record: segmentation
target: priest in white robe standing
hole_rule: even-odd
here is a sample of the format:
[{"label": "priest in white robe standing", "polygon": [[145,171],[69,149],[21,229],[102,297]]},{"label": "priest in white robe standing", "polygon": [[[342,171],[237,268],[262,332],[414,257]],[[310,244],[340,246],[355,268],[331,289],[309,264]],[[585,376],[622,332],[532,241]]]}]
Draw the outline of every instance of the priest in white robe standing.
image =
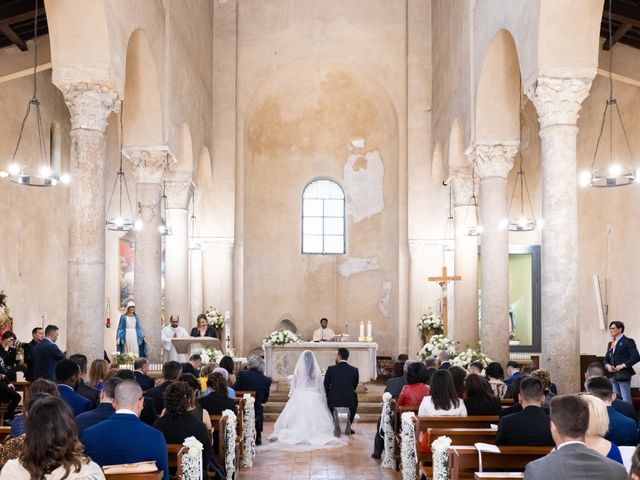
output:
[{"label": "priest in white robe standing", "polygon": [[321,328],[314,331],[313,337],[313,341],[316,342],[328,341],[332,340],[335,334],[332,330],[328,328],[328,321],[326,318],[322,318],[320,321]]},{"label": "priest in white robe standing", "polygon": [[161,339],[162,347],[165,352],[165,361],[170,360],[181,362],[187,362],[187,355],[183,354],[178,354],[172,342],[172,338],[184,338],[190,336],[184,327],[179,326],[179,316],[175,314],[170,316],[170,325],[163,327],[161,334]]}]

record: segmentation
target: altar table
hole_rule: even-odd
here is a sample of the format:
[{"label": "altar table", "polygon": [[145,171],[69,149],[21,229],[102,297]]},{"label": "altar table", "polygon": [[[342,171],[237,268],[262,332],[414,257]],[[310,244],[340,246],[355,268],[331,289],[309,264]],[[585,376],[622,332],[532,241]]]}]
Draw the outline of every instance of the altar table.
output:
[{"label": "altar table", "polygon": [[335,360],[338,348],[347,348],[350,352],[348,363],[358,368],[361,384],[377,379],[376,356],[378,344],[374,342],[303,342],[288,344],[283,346],[267,344],[262,344],[265,356],[265,375],[271,377],[274,382],[286,382],[288,376],[293,374],[296,364],[301,353],[306,350],[313,351],[323,372],[330,366],[335,364]]}]

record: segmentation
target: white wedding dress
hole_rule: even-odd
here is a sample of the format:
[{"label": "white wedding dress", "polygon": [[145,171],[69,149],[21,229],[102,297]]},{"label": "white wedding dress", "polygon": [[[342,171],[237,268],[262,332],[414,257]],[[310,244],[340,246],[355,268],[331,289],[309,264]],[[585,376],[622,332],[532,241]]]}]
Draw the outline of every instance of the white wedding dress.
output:
[{"label": "white wedding dress", "polygon": [[280,449],[297,451],[312,448],[322,448],[342,446],[346,443],[333,436],[334,426],[333,418],[328,407],[320,368],[313,352],[306,350],[299,357],[294,373],[288,400],[274,427],[274,432],[267,438],[271,441],[277,441],[268,445],[268,447],[274,446]]}]

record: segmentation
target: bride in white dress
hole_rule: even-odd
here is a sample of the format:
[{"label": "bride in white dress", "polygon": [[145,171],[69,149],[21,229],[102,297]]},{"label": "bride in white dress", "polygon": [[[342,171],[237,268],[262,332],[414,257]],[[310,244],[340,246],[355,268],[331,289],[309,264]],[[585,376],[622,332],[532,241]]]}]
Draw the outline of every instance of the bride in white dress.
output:
[{"label": "bride in white dress", "polygon": [[319,447],[340,446],[346,444],[333,435],[334,426],[333,419],[327,404],[321,371],[313,351],[306,350],[300,355],[294,372],[288,400],[274,427],[274,432],[268,437],[270,441],[277,440],[279,447],[285,449],[289,446],[302,447]]}]

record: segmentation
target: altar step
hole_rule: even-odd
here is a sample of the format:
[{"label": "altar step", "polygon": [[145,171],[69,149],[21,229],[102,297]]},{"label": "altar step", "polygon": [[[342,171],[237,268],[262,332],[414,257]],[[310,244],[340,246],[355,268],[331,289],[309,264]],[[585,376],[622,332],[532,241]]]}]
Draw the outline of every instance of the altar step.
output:
[{"label": "altar step", "polygon": [[[379,417],[382,407],[382,400],[383,386],[373,385],[374,386],[367,385],[368,392],[358,393],[358,413],[360,417],[359,421],[366,423],[376,423]],[[264,413],[265,421],[275,421],[283,409],[288,399],[288,393],[283,391],[272,389],[269,400],[264,406]]]}]

